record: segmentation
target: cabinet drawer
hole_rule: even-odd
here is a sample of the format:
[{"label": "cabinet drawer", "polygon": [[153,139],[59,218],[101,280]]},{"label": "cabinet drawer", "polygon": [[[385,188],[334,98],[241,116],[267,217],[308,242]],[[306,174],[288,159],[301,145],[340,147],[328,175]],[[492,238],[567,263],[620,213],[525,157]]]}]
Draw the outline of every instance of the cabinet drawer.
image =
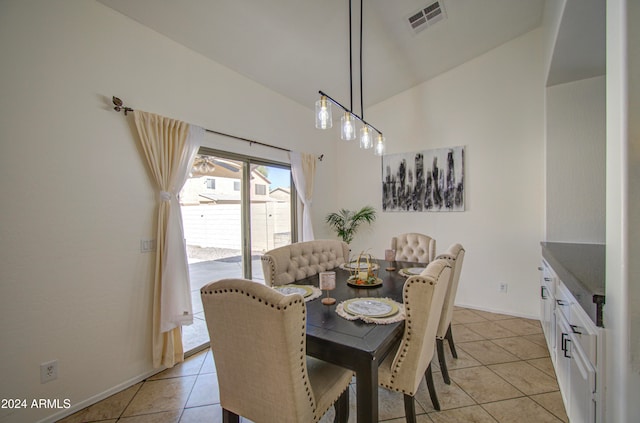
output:
[{"label": "cabinet drawer", "polygon": [[575,303],[571,305],[571,319],[568,320],[572,331],[572,338],[574,342],[579,344],[592,366],[597,367],[597,328],[594,327],[593,323],[583,310],[579,304]]}]

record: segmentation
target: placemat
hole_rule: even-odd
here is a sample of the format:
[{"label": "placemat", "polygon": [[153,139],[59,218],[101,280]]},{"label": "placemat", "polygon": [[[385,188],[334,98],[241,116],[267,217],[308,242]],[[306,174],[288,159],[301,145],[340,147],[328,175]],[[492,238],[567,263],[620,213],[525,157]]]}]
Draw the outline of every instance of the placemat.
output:
[{"label": "placemat", "polygon": [[359,298],[365,300],[369,299],[374,300],[378,300],[382,299],[393,303],[398,309],[397,313],[388,317],[372,317],[361,315],[351,314],[344,310],[345,300],[336,306],[336,313],[340,316],[348,320],[355,320],[359,319],[367,323],[382,324],[387,324],[399,322],[405,319],[405,310],[403,304],[394,301],[388,298]]},{"label": "placemat", "polygon": [[307,302],[313,300],[322,296],[322,292],[318,287],[312,286],[313,293],[309,296],[305,298],[304,298],[306,303]]}]

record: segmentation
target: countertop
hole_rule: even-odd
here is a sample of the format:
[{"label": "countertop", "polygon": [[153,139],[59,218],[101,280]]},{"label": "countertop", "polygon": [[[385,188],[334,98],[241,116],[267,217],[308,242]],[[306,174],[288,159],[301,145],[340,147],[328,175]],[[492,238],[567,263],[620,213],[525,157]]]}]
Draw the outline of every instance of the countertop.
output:
[{"label": "countertop", "polygon": [[576,243],[542,242],[542,256],[553,269],[560,279],[597,326],[603,327],[602,314],[602,309],[605,302],[605,244],[582,244]]}]

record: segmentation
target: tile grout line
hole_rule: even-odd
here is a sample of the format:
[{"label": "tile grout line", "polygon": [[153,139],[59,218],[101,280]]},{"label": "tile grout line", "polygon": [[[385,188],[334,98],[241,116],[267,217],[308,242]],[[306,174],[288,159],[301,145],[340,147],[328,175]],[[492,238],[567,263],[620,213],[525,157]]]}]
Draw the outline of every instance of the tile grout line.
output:
[{"label": "tile grout line", "polygon": [[[478,407],[485,413],[497,422],[502,422],[491,413],[484,406],[488,404],[493,404],[518,399],[526,398],[559,421],[563,421],[564,417],[555,413],[549,408],[556,408],[559,413],[560,410],[553,395],[558,395],[560,391],[556,389],[551,390],[528,395],[514,385],[490,367],[504,364],[515,363],[525,363],[526,366],[539,372],[543,375],[554,379],[557,385],[557,375],[552,367],[552,374],[548,373],[548,370],[542,370],[547,367],[544,362],[540,361],[541,369],[529,362],[535,360],[551,360],[550,354],[540,357],[526,358],[522,358],[509,350],[495,342],[495,340],[508,339],[518,339],[532,343],[547,350],[546,345],[542,345],[527,338],[539,335],[539,332],[526,334],[522,335],[499,324],[498,322],[506,320],[511,320],[515,321],[522,319],[522,323],[538,328],[528,319],[516,317],[505,319],[491,320],[477,314],[471,309],[458,308],[457,310],[465,310],[465,316],[468,316],[467,320],[474,315],[483,320],[465,323],[461,323],[457,321],[453,323],[462,329],[480,337],[480,340],[461,342],[457,342],[455,346],[460,346],[460,350],[472,360],[478,364],[465,367],[459,367],[451,368],[449,364],[449,371],[462,370],[476,368],[484,368],[488,370],[507,386],[515,390],[520,395],[515,397],[489,401],[481,403],[472,396],[451,375],[452,385],[471,400],[472,404],[460,405],[438,411],[425,406],[418,400],[418,406],[421,412],[416,415],[420,416],[424,415],[429,422],[435,422],[431,416],[438,413],[468,408],[469,407]],[[159,415],[168,412],[175,412],[177,418],[176,423],[180,422],[185,416],[186,410],[207,407],[214,405],[219,405],[219,401],[216,403],[195,405],[192,407],[187,407],[189,400],[195,391],[197,382],[199,377],[208,373],[201,373],[208,365],[207,360],[211,350],[209,346],[184,359],[180,366],[201,354],[204,355],[198,365],[196,362],[192,368],[194,373],[190,374],[176,375],[163,378],[150,380],[158,375],[157,373],[142,381],[131,398],[122,409],[115,421],[120,422],[127,418],[132,417]],[[163,380],[177,380],[195,376],[194,382],[189,389],[184,405],[182,407],[171,410],[150,410],[134,416],[124,416],[125,412],[137,398],[145,384]],[[484,364],[473,355],[464,349],[464,344],[474,342],[488,342],[492,345],[497,348],[504,351],[515,358],[515,360],[488,364]],[[489,338],[466,325],[485,323],[495,324],[506,331],[513,333],[513,335],[494,338]],[[548,405],[546,406],[537,401],[542,399],[541,395],[552,394],[554,394],[543,401]],[[449,355],[445,354],[445,360],[452,364],[455,362],[450,360],[458,360]],[[383,421],[394,421],[403,417],[394,417]],[[514,341],[513,349],[519,352]],[[437,359],[437,353],[434,351],[434,358]],[[527,327],[523,327],[523,331],[528,331]],[[103,423],[111,419],[102,419]],[[560,400],[560,405],[564,407],[562,400]],[[476,352],[481,353],[480,348]],[[538,400],[533,396],[539,396]],[[456,405],[457,401],[452,403]],[[242,422],[246,422],[243,418]]]},{"label": "tile grout line", "polygon": [[[522,398],[527,398],[555,417],[560,421],[564,421],[558,416],[552,411],[534,399],[533,396],[536,395],[546,394],[556,392],[560,392],[559,389],[530,395],[524,393],[492,369],[487,365],[481,363],[481,366],[475,366],[478,367],[485,367],[496,375],[523,395],[522,397],[515,397],[509,399]],[[557,384],[557,376],[554,370],[554,375],[552,376],[529,363],[527,359],[522,359],[494,342],[493,339],[521,338],[527,340],[524,337],[529,335],[518,335],[512,337],[500,338],[484,339],[518,358],[518,360],[504,363],[493,363],[496,364],[500,364],[521,362],[526,364],[548,376],[553,377]],[[497,420],[482,404],[486,404],[499,402],[504,400],[492,401],[484,403],[479,403],[467,392],[458,384],[457,384],[459,388],[473,399],[476,404],[483,408],[487,413]],[[483,335],[478,333],[464,324],[465,328],[479,335],[484,337]],[[481,362],[469,352],[465,351],[465,353],[469,355],[477,361]],[[547,356],[529,359],[532,360],[543,358],[550,358],[550,355],[545,355]],[[517,320],[515,319],[504,319],[507,320]],[[457,408],[463,408],[462,406]],[[528,334],[533,335],[535,334]]]}]

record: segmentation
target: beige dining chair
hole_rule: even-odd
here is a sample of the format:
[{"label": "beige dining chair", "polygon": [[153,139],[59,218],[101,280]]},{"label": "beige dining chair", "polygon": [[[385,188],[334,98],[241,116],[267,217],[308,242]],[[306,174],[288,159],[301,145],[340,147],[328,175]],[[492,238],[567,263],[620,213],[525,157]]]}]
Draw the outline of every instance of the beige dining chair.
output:
[{"label": "beige dining chair", "polygon": [[239,422],[239,415],[256,423],[286,422],[290,423],[317,422],[335,402],[336,421],[347,422],[349,410],[349,386],[353,372],[326,362],[306,356],[306,308],[303,298],[298,294],[286,295],[256,282],[242,279],[225,279],[205,285],[201,290],[202,301],[218,378],[220,398],[224,422]]},{"label": "beige dining chair", "polygon": [[436,245],[436,240],[424,234],[416,233],[404,233],[392,238],[391,241],[391,249],[395,251],[395,257],[396,261],[402,261],[422,263],[427,264],[435,259]]},{"label": "beige dining chair", "polygon": [[262,267],[266,285],[273,286],[288,284],[337,267],[349,260],[349,247],[345,242],[336,240],[323,239],[318,240],[294,243],[267,251],[261,258]]},{"label": "beige dining chair", "polygon": [[389,354],[379,366],[379,385],[388,389],[403,393],[406,418],[407,422],[416,423],[414,397],[424,375],[434,409],[441,410],[433,381],[431,366],[434,350],[435,337],[452,269],[447,260],[435,260],[427,265],[424,271],[419,275],[409,277],[405,282],[403,289],[403,300],[406,314],[404,332],[403,336],[396,349]]},{"label": "beige dining chair", "polygon": [[436,345],[438,357],[443,378],[446,384],[450,384],[450,378],[448,372],[444,350],[444,340],[447,340],[453,357],[458,358],[454,343],[452,332],[451,323],[453,314],[454,304],[465,254],[465,250],[461,244],[457,243],[450,246],[447,251],[437,256],[436,259],[443,259],[448,261],[452,268],[451,277],[445,299],[436,336]]}]

